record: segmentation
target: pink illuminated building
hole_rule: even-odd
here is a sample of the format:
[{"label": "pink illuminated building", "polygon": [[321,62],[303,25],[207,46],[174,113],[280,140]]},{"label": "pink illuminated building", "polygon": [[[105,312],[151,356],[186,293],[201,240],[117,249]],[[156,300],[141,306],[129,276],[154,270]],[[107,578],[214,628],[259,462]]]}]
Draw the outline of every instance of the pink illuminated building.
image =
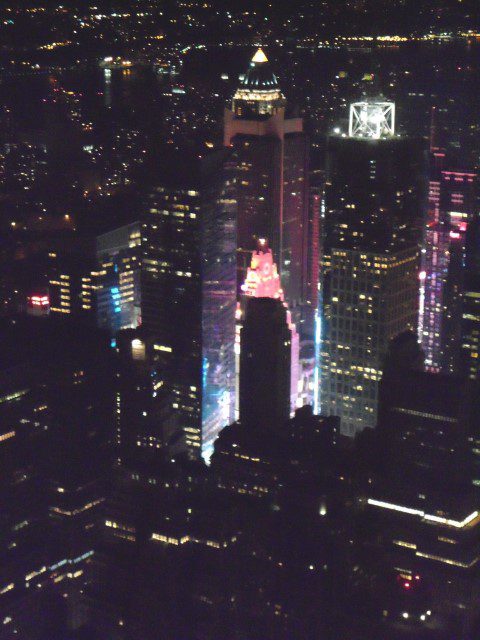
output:
[{"label": "pink illuminated building", "polygon": [[277,265],[273,261],[273,256],[272,252],[266,245],[266,240],[259,240],[259,249],[252,252],[251,263],[247,270],[247,273],[244,284],[241,286],[241,290],[244,295],[255,297],[265,297],[278,299],[284,302],[284,293],[281,287],[280,277],[278,273]]},{"label": "pink illuminated building", "polygon": [[445,155],[440,149],[432,149],[434,167],[432,177],[429,184],[429,203],[424,255],[423,280],[421,290],[419,335],[425,354],[425,363],[428,370],[436,372],[457,373],[459,364],[458,360],[460,349],[461,300],[463,292],[463,285],[466,244],[466,231],[475,211],[475,200],[476,174],[468,171],[449,171],[444,169]]},{"label": "pink illuminated building", "polygon": [[[266,240],[262,239],[259,242],[259,248],[252,252],[250,265],[247,270],[245,281],[241,288],[242,294],[249,297],[277,299],[283,303],[287,310],[287,320],[291,335],[291,363],[290,408],[292,416],[298,406],[300,371],[299,357],[300,353],[299,338],[295,325],[292,321],[291,314],[285,301],[277,266],[273,259],[272,251],[268,248]],[[237,328],[237,359],[240,354],[240,324]],[[236,318],[241,322],[242,312],[239,307]]]}]

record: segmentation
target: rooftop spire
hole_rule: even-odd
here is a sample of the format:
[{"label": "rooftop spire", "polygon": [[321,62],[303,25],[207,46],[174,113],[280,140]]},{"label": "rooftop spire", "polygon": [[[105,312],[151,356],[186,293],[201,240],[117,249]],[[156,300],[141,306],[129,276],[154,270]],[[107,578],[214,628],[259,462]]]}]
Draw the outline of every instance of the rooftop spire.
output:
[{"label": "rooftop spire", "polygon": [[268,62],[268,59],[262,49],[262,48],[259,47],[257,51],[253,57],[252,60],[253,63],[263,63]]},{"label": "rooftop spire", "polygon": [[262,49],[259,47],[249,64],[247,71],[240,78],[240,85],[234,95],[232,109],[236,118],[247,119],[267,119],[276,113],[280,108],[285,107],[285,99],[280,89],[277,77],[273,71],[271,65]]}]

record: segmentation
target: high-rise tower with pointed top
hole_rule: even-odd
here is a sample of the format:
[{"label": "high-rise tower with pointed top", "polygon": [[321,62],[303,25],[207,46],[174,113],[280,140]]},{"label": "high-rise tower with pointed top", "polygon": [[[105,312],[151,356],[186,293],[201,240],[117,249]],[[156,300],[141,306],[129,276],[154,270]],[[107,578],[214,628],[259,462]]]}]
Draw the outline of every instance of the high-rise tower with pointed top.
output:
[{"label": "high-rise tower with pointed top", "polygon": [[279,267],[286,298],[297,320],[302,303],[307,304],[311,297],[306,284],[312,280],[307,277],[308,173],[308,141],[303,129],[303,119],[287,115],[287,102],[280,88],[279,81],[262,49],[258,49],[251,61],[247,71],[241,78],[230,107],[225,109],[224,145],[235,147],[238,163],[238,214],[237,241],[240,276],[238,281],[243,282],[251,254],[259,238],[267,238],[274,255],[279,257]]}]

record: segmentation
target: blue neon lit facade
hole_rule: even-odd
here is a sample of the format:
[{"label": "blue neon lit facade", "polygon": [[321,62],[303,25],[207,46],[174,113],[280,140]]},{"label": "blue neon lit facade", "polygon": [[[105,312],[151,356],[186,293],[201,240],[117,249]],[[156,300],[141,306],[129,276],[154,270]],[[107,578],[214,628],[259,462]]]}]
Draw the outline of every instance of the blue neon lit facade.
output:
[{"label": "blue neon lit facade", "polygon": [[237,205],[234,192],[234,182],[231,176],[234,167],[227,162],[217,173],[215,181],[209,185],[203,199],[202,222],[202,399],[202,439],[201,456],[208,462],[213,451],[214,442],[222,428],[234,421],[235,399],[235,357],[234,350],[235,340],[236,282],[236,225]]},{"label": "blue neon lit facade", "polygon": [[97,238],[97,270],[92,274],[96,300],[97,326],[108,330],[113,335],[123,329],[136,328],[140,321],[140,223],[136,222],[116,229]]}]

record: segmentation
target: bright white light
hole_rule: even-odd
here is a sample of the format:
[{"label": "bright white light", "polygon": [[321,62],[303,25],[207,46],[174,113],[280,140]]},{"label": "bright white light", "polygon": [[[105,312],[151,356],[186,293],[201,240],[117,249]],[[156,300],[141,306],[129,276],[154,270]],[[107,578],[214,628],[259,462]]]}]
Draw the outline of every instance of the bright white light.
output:
[{"label": "bright white light", "polygon": [[403,612],[402,615],[402,616],[404,619],[408,619],[409,618],[409,614],[407,612]]},{"label": "bright white light", "polygon": [[395,132],[395,103],[391,102],[375,101],[365,101],[356,103],[350,104],[349,127],[349,137],[377,139],[389,137],[393,137]]},{"label": "bright white light", "polygon": [[368,504],[382,508],[401,512],[406,514],[424,516],[424,512],[420,510],[401,506],[386,502],[372,499],[368,499]]},{"label": "bright white light", "polygon": [[468,516],[462,521],[458,521],[432,515],[426,514],[424,515],[424,519],[430,521],[448,525],[457,528],[462,528],[464,527],[478,517],[479,513],[478,511],[474,511],[473,513]]},{"label": "bright white light", "polygon": [[253,57],[252,60],[253,63],[263,63],[268,62],[268,60],[265,54],[261,48],[259,48]]},{"label": "bright white light", "polygon": [[426,619],[425,613],[424,615],[423,613],[420,617],[421,622],[422,621],[425,621]]},{"label": "bright white light", "polygon": [[462,521],[458,521],[433,515],[427,514],[421,510],[411,508],[373,499],[368,499],[367,502],[369,505],[413,515],[417,515],[423,518],[424,520],[437,523],[448,526],[458,528],[463,528],[474,521],[480,514],[477,510],[469,515]]}]

